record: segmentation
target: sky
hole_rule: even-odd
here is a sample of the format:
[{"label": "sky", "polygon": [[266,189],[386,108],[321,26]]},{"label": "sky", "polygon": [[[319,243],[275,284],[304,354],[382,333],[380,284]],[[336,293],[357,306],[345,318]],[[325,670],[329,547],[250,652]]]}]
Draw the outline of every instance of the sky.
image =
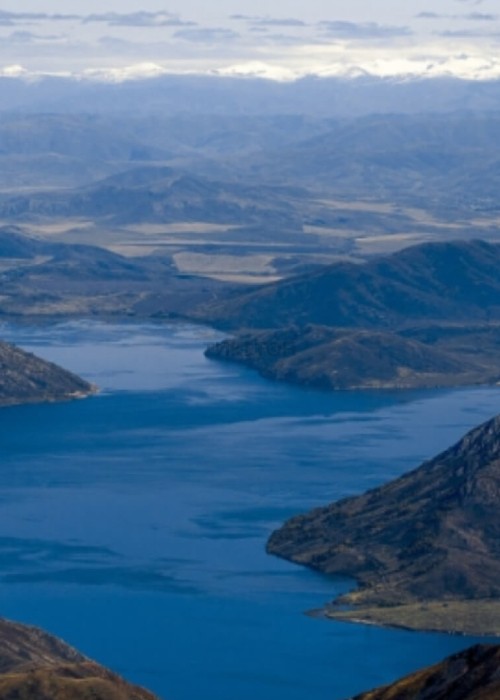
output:
[{"label": "sky", "polygon": [[219,0],[171,0],[64,0],[0,0],[0,75],[30,77],[42,74],[70,75],[83,79],[118,81],[133,78],[145,78],[167,73],[194,73],[236,76],[257,76],[277,80],[291,80],[309,75],[349,77],[363,75],[402,78],[448,76],[479,80],[500,78],[500,2],[495,0],[348,0]]}]

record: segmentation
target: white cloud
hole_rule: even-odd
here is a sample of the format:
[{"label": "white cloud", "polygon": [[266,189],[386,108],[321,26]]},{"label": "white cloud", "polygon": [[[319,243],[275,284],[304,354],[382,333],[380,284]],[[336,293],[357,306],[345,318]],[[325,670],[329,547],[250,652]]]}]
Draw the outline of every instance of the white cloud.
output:
[{"label": "white cloud", "polygon": [[[253,0],[252,5],[243,1],[223,0],[201,9],[196,0],[184,0],[181,15],[162,8],[162,0],[150,0],[138,10],[139,0],[87,0],[84,13],[1,10],[0,15],[0,63],[26,77],[47,74],[71,73],[79,78],[116,81],[152,77],[166,73],[203,73],[243,77],[251,75],[276,80],[290,80],[308,75],[365,75],[407,77],[450,75],[468,78],[500,77],[497,58],[500,41],[500,13],[494,0],[441,0],[437,10],[428,10],[427,0],[413,0],[409,9],[404,3],[387,2],[383,0],[369,8],[364,0],[354,0],[335,9],[336,15],[325,16],[326,11],[332,12],[332,5],[318,0],[277,0],[269,16],[263,0]],[[62,5],[69,10],[78,5],[77,1],[62,3],[58,0],[23,0],[23,10]],[[230,15],[235,5],[243,12]],[[14,0],[4,0],[4,4],[14,5]]]}]

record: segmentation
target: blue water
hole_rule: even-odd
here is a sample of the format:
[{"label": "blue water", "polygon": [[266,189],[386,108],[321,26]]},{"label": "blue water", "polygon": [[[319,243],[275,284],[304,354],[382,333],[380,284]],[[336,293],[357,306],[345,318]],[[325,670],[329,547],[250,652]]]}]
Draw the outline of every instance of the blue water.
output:
[{"label": "blue water", "polygon": [[492,388],[423,392],[322,393],[271,383],[242,368],[206,361],[201,350],[218,336],[209,330],[182,326],[114,325],[83,322],[43,327],[0,327],[1,336],[84,375],[102,387],[101,395],[72,403],[4,408],[0,412],[1,473],[0,490],[0,614],[45,627],[93,657],[169,700],[192,700],[199,696],[213,700],[337,700],[380,684],[469,645],[477,639],[406,632],[329,622],[304,615],[351,585],[349,581],[327,578],[264,554],[266,536],[288,516],[377,485],[413,467],[458,439],[463,432],[500,411],[500,389]]}]

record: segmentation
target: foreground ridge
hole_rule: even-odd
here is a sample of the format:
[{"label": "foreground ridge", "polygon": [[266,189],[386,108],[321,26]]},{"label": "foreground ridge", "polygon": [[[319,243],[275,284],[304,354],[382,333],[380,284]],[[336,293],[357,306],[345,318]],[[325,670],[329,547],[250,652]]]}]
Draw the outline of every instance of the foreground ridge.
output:
[{"label": "foreground ridge", "polygon": [[442,662],[414,673],[389,685],[358,695],[350,700],[497,700],[500,696],[500,646],[490,645],[477,645],[447,658]]},{"label": "foreground ridge", "polygon": [[157,700],[156,696],[141,688],[128,683],[118,675],[89,659],[62,641],[38,628],[24,625],[0,619],[0,700],[16,699],[25,700]]}]

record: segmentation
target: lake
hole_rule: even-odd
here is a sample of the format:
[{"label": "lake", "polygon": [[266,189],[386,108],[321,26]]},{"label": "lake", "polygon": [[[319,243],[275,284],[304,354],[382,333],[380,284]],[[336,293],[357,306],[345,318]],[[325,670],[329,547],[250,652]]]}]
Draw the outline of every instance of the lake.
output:
[{"label": "lake", "polygon": [[2,408],[0,418],[2,469],[0,500],[1,615],[43,627],[135,682],[146,686],[166,700],[192,700],[200,696],[215,700],[340,700],[435,661],[478,640],[464,637],[415,633],[327,621],[305,616],[353,583],[327,577],[266,555],[264,547],[269,533],[291,515],[370,488],[407,471],[455,442],[464,432],[500,411],[500,388],[482,388],[420,392],[354,392],[322,393],[270,382],[241,367],[206,360],[202,349],[220,336],[209,329],[179,325],[105,324],[86,321],[33,327],[2,324],[2,337],[80,374],[102,387],[100,395],[75,402]]}]

